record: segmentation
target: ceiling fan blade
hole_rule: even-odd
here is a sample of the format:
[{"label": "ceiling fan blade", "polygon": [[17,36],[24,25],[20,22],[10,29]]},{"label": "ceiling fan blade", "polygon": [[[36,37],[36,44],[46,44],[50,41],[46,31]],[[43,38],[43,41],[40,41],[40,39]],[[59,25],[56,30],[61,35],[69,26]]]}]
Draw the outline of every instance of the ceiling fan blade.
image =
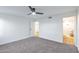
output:
[{"label": "ceiling fan blade", "polygon": [[38,14],[43,14],[45,13],[37,12],[35,13]]},{"label": "ceiling fan blade", "polygon": [[31,11],[33,12],[33,8],[30,6],[28,6]]},{"label": "ceiling fan blade", "polygon": [[31,11],[34,12],[35,12],[35,8],[33,8],[30,6],[28,6]]}]

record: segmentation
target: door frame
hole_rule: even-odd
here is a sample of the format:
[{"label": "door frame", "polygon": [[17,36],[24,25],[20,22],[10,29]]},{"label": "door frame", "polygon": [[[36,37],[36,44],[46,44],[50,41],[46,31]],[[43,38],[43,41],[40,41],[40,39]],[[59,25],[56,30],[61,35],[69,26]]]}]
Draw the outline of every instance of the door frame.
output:
[{"label": "door frame", "polygon": [[[75,20],[74,25],[75,23],[74,28],[75,26],[74,31],[74,45],[78,44],[77,43],[77,16],[74,16],[75,18]],[[65,16],[67,17],[63,17],[62,20],[62,30],[63,28],[63,18],[72,17],[74,17],[72,16]],[[64,35],[63,37],[63,44],[64,42]],[[64,30],[62,33],[64,34]]]}]

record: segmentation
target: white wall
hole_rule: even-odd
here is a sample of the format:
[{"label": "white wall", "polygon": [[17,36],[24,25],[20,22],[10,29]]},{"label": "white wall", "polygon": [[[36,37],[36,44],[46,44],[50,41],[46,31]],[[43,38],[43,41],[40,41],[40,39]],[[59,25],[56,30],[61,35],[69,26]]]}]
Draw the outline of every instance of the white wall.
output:
[{"label": "white wall", "polygon": [[40,37],[41,37],[55,41],[62,42],[62,22],[61,17],[55,16],[54,15],[53,19],[44,19],[40,21]]},{"label": "white wall", "polygon": [[28,19],[27,19],[23,17],[14,15],[6,14],[0,14],[0,44],[4,44],[10,42],[18,40],[29,37],[29,23]]}]

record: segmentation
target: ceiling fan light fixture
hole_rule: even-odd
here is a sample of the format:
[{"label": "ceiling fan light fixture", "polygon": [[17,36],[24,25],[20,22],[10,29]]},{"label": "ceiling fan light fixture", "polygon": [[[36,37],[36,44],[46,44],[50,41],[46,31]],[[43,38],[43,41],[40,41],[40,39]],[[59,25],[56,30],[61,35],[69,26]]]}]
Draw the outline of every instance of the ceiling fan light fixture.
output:
[{"label": "ceiling fan light fixture", "polygon": [[32,13],[27,14],[30,15],[35,15],[40,14],[38,15],[43,15],[45,13],[37,12],[36,13],[36,9],[31,7],[32,6],[28,6],[30,10]]},{"label": "ceiling fan light fixture", "polygon": [[34,12],[32,12],[32,15],[36,15],[36,13]]}]

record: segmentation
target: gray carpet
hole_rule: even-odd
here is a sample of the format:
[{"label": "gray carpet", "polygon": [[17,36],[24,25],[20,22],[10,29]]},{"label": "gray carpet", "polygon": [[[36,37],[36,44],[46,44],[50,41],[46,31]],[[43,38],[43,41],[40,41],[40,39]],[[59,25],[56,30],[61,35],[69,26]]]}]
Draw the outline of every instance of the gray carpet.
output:
[{"label": "gray carpet", "polygon": [[78,52],[77,47],[73,46],[75,47],[72,47],[68,45],[64,45],[64,44],[53,41],[44,39],[42,38],[34,37],[31,37],[21,40],[9,43],[8,44],[0,45],[0,53],[77,53]]}]

